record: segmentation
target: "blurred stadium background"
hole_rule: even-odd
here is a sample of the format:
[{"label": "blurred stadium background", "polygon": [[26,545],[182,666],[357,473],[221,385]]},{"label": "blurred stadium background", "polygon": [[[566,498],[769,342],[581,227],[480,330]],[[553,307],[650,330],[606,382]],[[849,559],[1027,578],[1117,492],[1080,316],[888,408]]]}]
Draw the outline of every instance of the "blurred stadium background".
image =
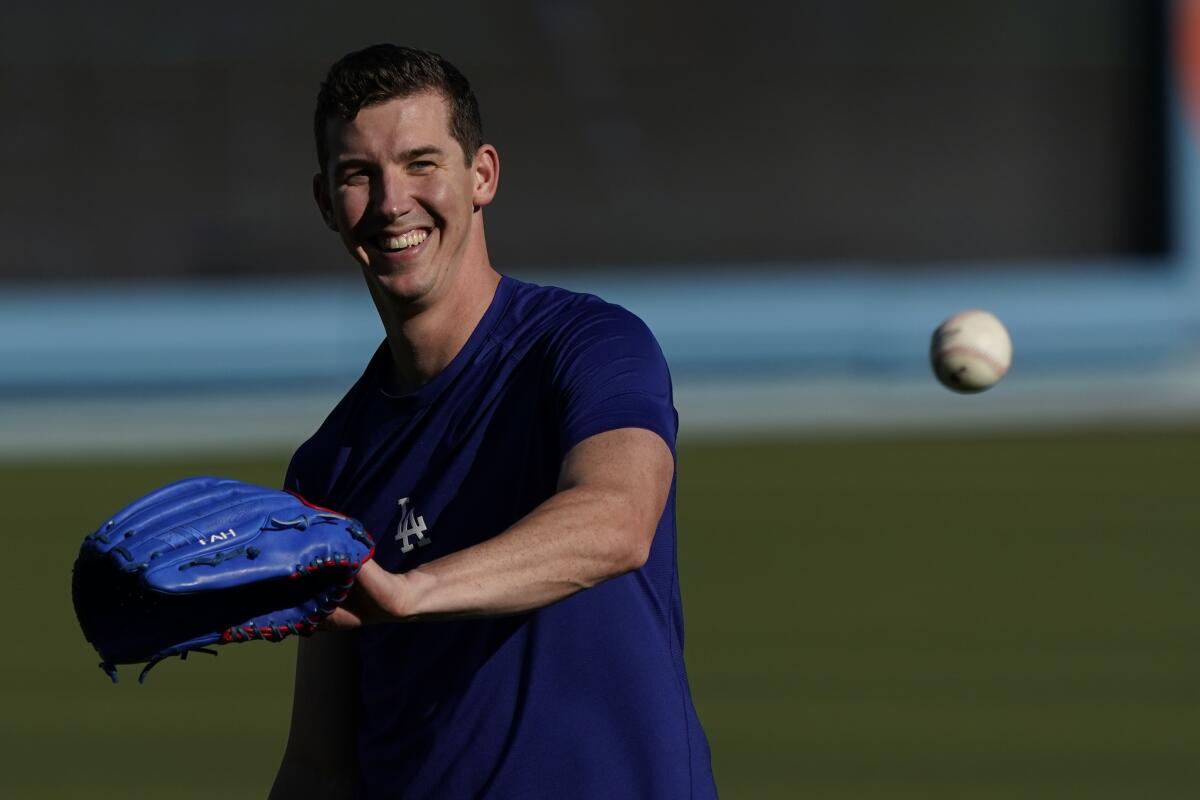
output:
[{"label": "blurred stadium background", "polygon": [[[75,625],[68,596],[69,569],[81,537],[124,500],[169,479],[203,471],[277,484],[288,458],[359,372],[383,333],[356,272],[310,203],[312,99],[327,64],[348,50],[385,39],[438,50],[476,83],[488,136],[503,156],[502,192],[487,216],[492,257],[502,272],[597,293],[639,312],[657,333],[673,368],[681,420],[681,558],[694,689],[724,797],[1190,797],[1200,790],[1200,683],[1195,482],[1200,441],[1200,4],[1191,0],[1014,0],[1007,2],[816,0],[782,3],[454,2],[418,8],[382,2],[185,7],[139,1],[115,5],[58,2],[0,10],[0,438],[0,481],[19,566],[3,591],[16,623],[0,673],[0,794],[7,797],[264,796],[286,734],[293,643],[230,649],[216,660],[159,666],[147,686],[109,686]],[[991,393],[965,399],[938,388],[927,370],[928,335],[941,319],[963,307],[989,307],[1010,325],[1017,355],[1013,373]]]}]

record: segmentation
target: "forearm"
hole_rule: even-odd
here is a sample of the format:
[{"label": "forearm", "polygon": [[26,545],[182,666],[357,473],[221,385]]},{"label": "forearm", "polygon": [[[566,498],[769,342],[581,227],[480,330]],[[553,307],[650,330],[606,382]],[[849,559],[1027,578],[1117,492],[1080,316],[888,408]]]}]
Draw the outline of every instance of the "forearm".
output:
[{"label": "forearm", "polygon": [[641,566],[645,561],[656,520],[639,519],[628,507],[622,508],[622,495],[612,490],[578,487],[555,494],[518,523],[496,537],[404,573],[408,593],[402,615],[408,619],[511,614],[539,608]]},{"label": "forearm", "polygon": [[373,622],[514,614],[538,608],[644,565],[669,494],[674,472],[674,458],[665,441],[656,434],[644,429],[620,429],[592,436],[574,447],[564,460],[558,492],[499,535],[401,574],[391,574],[371,560],[362,566],[351,601],[334,611],[325,623],[328,628],[353,628]]}]

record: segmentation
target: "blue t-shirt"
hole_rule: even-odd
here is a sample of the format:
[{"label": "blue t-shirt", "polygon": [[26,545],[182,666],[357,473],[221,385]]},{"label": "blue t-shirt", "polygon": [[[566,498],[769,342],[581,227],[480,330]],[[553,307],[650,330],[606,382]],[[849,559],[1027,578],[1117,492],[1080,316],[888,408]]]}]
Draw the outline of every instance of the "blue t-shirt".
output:
[{"label": "blue t-shirt", "polygon": [[[683,623],[676,562],[675,483],[644,567],[530,613],[507,617],[370,626],[360,631],[361,697],[358,751],[364,798],[714,798],[708,743],[694,710],[683,662]],[[629,426],[658,433],[674,451],[677,423],[665,359],[648,328],[630,312],[594,297],[503,277],[490,307],[459,354],[435,379],[403,397],[384,393],[390,354],[385,345],[314,436],[296,452],[285,487],[361,520],[377,541],[376,559],[386,570],[403,571],[495,536],[554,494],[563,456],[590,435]]]}]

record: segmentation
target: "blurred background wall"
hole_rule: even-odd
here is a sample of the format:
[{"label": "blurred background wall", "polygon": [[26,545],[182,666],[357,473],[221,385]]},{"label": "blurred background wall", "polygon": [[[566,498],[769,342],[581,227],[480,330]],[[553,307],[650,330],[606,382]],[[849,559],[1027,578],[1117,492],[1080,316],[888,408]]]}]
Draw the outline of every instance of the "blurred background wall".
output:
[{"label": "blurred background wall", "polygon": [[[1199,180],[1178,91],[1180,11],[1171,3],[1140,0],[1023,0],[1003,4],[924,0],[749,4],[731,15],[723,4],[464,2],[416,8],[394,3],[231,6],[220,12],[146,2],[6,6],[0,27],[0,172],[0,451],[28,456],[93,449],[291,444],[304,436],[361,368],[382,333],[353,265],[318,219],[310,199],[312,103],[327,64],[348,50],[386,39],[438,50],[463,67],[480,96],[487,137],[502,153],[503,188],[487,216],[492,257],[502,272],[602,293],[642,314],[659,336],[675,370],[685,435],[760,427],[842,431],[961,421],[970,425],[1192,415],[1200,407],[1196,252],[1185,224]],[[942,317],[970,305],[992,308],[1011,325],[1017,351],[1015,372],[993,394],[967,400],[944,393],[927,377],[926,338]]]},{"label": "blurred background wall", "polygon": [[347,13],[285,14],[259,7],[227,15],[140,1],[100,11],[82,3],[70,18],[46,6],[19,6],[4,13],[2,167],[12,187],[0,200],[0,232],[9,248],[0,276],[24,280],[242,278],[259,275],[327,274],[339,267],[313,214],[306,182],[315,162],[309,122],[316,89],[329,62],[347,50],[379,39],[410,42],[447,53],[477,85],[488,135],[504,156],[504,195],[491,214],[489,236],[498,261],[516,269],[772,264],[781,269],[810,269],[814,263],[869,260],[888,267],[936,262],[1161,255],[1167,249],[1163,4],[1128,0],[1020,0],[1008,3],[866,0],[752,6],[727,19],[719,2],[697,2],[685,16],[669,4],[569,2],[433,4],[412,31],[395,3],[351,3]]}]

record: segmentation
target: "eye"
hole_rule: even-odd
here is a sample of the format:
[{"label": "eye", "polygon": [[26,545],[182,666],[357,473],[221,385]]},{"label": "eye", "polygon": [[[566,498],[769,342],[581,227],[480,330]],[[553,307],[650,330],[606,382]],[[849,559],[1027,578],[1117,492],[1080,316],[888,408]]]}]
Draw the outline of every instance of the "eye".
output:
[{"label": "eye", "polygon": [[339,182],[344,185],[363,185],[369,182],[369,176],[364,172],[360,171],[343,173],[340,178]]},{"label": "eye", "polygon": [[409,171],[417,173],[425,173],[433,170],[436,166],[435,162],[423,160],[414,161],[409,163]]}]

